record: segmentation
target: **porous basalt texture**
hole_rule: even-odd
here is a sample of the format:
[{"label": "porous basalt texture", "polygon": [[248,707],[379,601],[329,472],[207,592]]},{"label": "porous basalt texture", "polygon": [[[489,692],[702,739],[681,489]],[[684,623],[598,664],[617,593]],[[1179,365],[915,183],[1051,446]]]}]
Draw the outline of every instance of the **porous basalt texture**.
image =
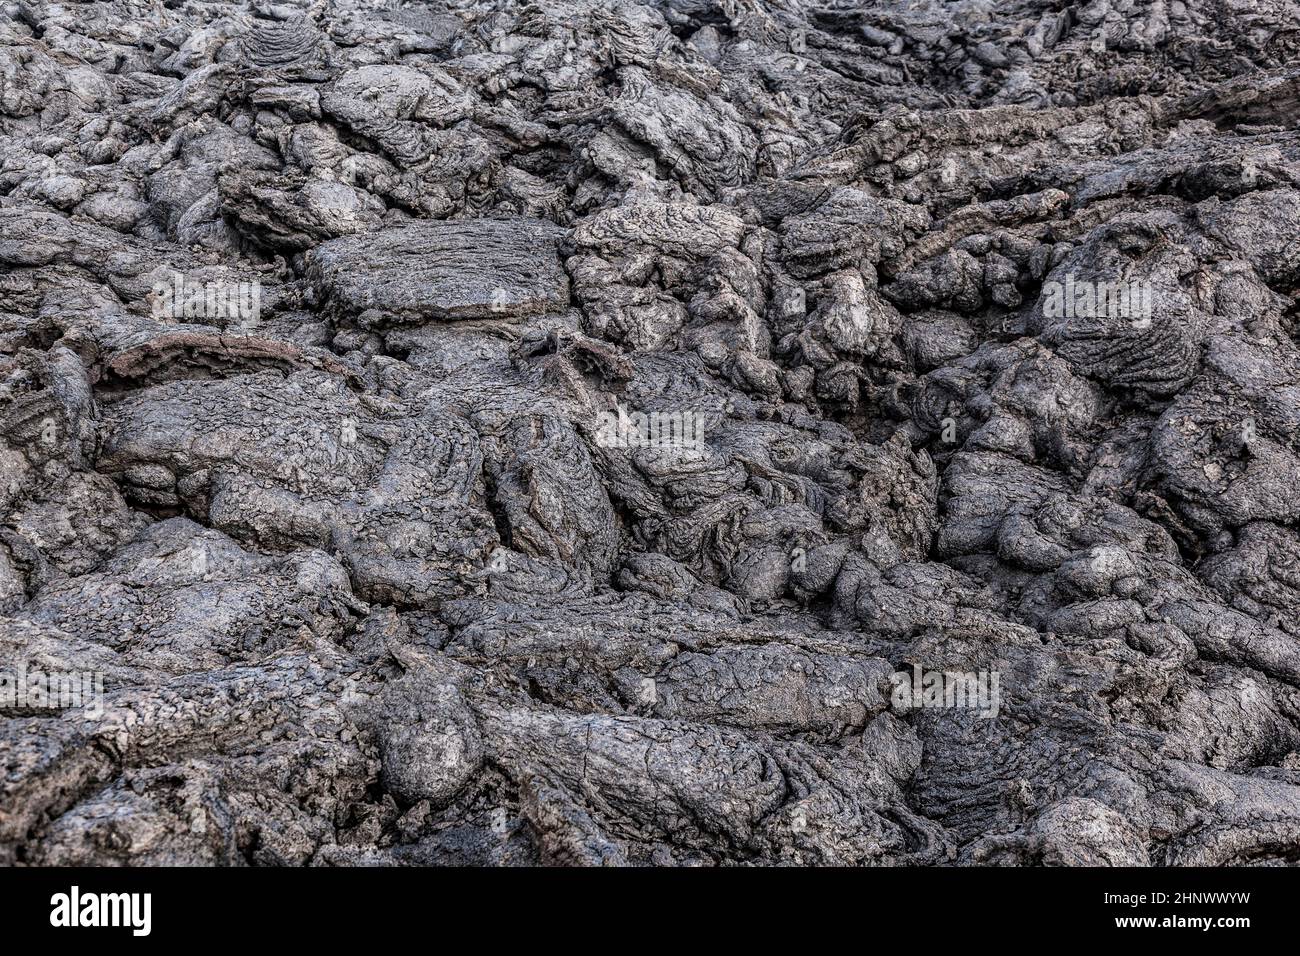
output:
[{"label": "porous basalt texture", "polygon": [[[97,675],[100,706],[59,709],[0,699],[0,864],[1180,865],[1300,863],[1300,131],[1297,11],[1287,0],[908,1],[657,0],[264,3],[22,0],[0,4],[0,670]],[[923,672],[997,677],[993,707],[915,706],[897,688]],[[1061,302],[1060,293],[1105,284],[1141,290],[1142,311]],[[180,288],[255,290],[255,301],[211,297],[173,309]],[[665,435],[625,429],[669,421]]]}]

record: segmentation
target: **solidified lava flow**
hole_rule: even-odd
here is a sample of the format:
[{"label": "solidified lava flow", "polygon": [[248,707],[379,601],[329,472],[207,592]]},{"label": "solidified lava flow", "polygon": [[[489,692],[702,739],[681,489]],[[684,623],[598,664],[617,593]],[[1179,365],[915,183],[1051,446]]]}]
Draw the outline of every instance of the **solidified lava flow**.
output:
[{"label": "solidified lava flow", "polygon": [[1290,0],[655,0],[24,1],[0,3],[0,864],[1155,865],[1288,863],[1300,860],[1300,16]]}]

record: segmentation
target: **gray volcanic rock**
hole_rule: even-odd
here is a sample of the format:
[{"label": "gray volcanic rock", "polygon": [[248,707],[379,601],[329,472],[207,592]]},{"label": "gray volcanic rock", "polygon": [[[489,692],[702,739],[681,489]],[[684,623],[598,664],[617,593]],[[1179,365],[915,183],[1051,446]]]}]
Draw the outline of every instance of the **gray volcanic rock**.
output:
[{"label": "gray volcanic rock", "polygon": [[1199,865],[1295,863],[1300,829],[1300,117],[1293,9],[1273,0],[1059,3],[622,0],[161,4],[29,1],[0,7],[0,864],[411,865]]},{"label": "gray volcanic rock", "polygon": [[373,322],[428,319],[453,320],[532,315],[564,310],[568,303],[568,280],[554,247],[564,230],[538,220],[482,220],[463,222],[422,222],[358,238],[335,239],[321,244],[309,256],[308,274],[325,301],[351,313],[379,312]]}]

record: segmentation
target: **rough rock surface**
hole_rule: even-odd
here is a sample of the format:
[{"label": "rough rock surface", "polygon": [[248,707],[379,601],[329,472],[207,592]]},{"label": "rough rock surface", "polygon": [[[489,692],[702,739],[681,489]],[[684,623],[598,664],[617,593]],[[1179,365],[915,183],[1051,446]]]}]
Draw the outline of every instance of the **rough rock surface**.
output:
[{"label": "rough rock surface", "polygon": [[[1300,863],[1300,76],[1295,6],[1287,0],[886,0],[592,0],[276,3],[0,2],[0,674],[94,675],[95,707],[0,693],[0,864],[804,864],[1155,865]],[[981,707],[901,696],[926,674],[997,678]]]}]

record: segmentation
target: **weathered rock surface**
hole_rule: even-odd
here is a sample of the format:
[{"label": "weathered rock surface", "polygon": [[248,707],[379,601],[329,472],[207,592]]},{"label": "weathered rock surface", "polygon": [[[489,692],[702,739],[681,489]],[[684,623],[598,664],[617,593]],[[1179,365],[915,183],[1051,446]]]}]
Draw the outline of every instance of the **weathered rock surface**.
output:
[{"label": "weathered rock surface", "polygon": [[1292,864],[1300,860],[1300,119],[1293,8],[1275,1],[822,3],[698,0],[170,5],[32,0],[0,6],[0,864],[1129,865]]}]

